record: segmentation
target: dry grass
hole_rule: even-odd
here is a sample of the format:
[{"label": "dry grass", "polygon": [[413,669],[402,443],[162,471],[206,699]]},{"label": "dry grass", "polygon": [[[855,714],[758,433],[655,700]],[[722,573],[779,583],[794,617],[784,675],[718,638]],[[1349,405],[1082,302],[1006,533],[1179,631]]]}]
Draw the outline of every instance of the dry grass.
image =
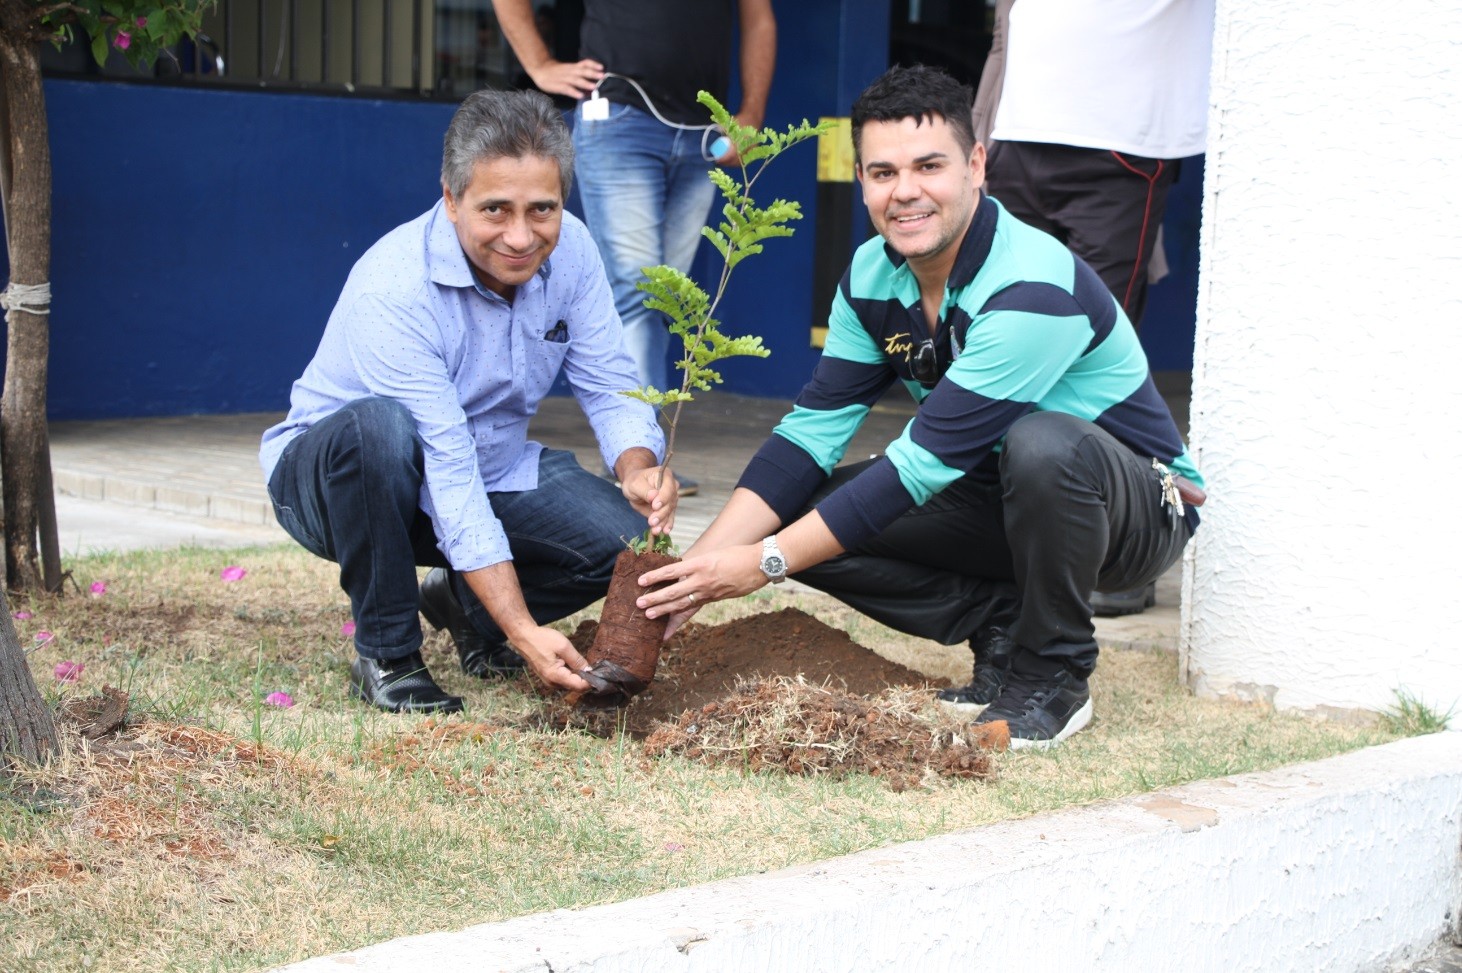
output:
[{"label": "dry grass", "polygon": [[[110,682],[132,693],[132,723],[122,735],[88,743],[71,733],[66,752],[47,768],[20,772],[0,795],[0,971],[253,969],[381,940],[555,908],[584,906],[736,874],[746,874],[1168,784],[1312,759],[1392,738],[1388,731],[1280,716],[1264,709],[1190,699],[1177,685],[1175,660],[1158,654],[1107,652],[1093,681],[1097,722],[1058,750],[996,755],[993,780],[952,780],[924,773],[905,791],[867,774],[750,773],[745,758],[712,766],[680,755],[653,757],[632,740],[542,729],[540,701],[520,687],[474,683],[456,671],[444,636],[430,638],[426,657],[449,689],[468,696],[469,714],[436,721],[390,716],[365,709],[346,698],[348,608],[330,566],[289,548],[236,552],[189,551],[88,559],[73,565],[82,592],[61,600],[12,605],[35,616],[17,624],[24,645],[41,629],[56,637],[30,656],[38,681],[62,697],[91,692]],[[968,656],[943,655],[862,622],[854,633],[863,644],[895,646],[933,676],[962,675]],[[791,603],[833,624],[855,624],[820,596],[777,594],[702,613],[702,622]],[[86,665],[80,685],[59,687],[51,671],[64,658]],[[261,702],[270,691],[288,691],[298,705],[278,710]],[[230,562],[248,569],[244,580],[225,584],[218,574]],[[94,580],[108,585],[100,597],[85,593]]]}]

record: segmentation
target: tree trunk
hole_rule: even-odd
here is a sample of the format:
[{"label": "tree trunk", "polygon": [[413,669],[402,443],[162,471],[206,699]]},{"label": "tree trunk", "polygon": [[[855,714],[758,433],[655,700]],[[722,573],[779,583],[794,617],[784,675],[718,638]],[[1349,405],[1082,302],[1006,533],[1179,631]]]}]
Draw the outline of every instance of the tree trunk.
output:
[{"label": "tree trunk", "polygon": [[45,704],[31,675],[25,655],[19,643],[4,588],[0,585],[0,771],[4,770],[3,758],[16,757],[27,763],[39,763],[55,752],[59,745],[57,729],[54,716]]},{"label": "tree trunk", "polygon": [[[3,465],[4,521],[7,578],[11,588],[38,590],[42,584],[36,542],[40,507],[39,486],[49,480],[46,420],[49,316],[14,308],[8,315],[7,357],[0,414],[0,461]],[[6,210],[11,284],[37,285],[49,282],[51,215],[51,171],[46,114],[37,45],[24,20],[28,8],[21,0],[0,1],[0,57],[9,127],[7,151],[11,178]]]}]

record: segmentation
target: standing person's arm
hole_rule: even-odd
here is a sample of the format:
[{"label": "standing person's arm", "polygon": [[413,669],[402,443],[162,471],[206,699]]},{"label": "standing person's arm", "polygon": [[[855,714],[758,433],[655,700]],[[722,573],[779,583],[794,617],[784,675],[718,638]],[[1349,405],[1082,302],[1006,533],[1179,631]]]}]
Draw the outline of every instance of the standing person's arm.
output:
[{"label": "standing person's arm", "polygon": [[[740,65],[742,100],[735,116],[740,124],[758,128],[764,126],[766,107],[776,62],[777,26],[770,0],[739,0],[740,37]],[[716,160],[718,164],[728,166],[740,164],[739,156],[733,148]]]},{"label": "standing person's arm", "polygon": [[588,95],[603,76],[603,65],[591,59],[568,63],[553,58],[537,28],[532,7],[532,0],[492,0],[495,15],[517,58],[537,87],[544,92],[580,99]]}]

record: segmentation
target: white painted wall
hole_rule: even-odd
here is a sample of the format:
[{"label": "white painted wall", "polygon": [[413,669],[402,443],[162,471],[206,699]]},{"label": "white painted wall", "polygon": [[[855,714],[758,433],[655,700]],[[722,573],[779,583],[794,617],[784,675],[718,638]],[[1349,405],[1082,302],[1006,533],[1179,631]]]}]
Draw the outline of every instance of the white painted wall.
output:
[{"label": "white painted wall", "polygon": [[1182,654],[1186,677],[1199,693],[1270,699],[1284,709],[1385,709],[1399,687],[1462,719],[1462,528],[1456,501],[1462,489],[1462,4],[1454,0],[1328,0],[1324,5],[1218,0],[1190,440],[1211,494],[1185,568]]}]

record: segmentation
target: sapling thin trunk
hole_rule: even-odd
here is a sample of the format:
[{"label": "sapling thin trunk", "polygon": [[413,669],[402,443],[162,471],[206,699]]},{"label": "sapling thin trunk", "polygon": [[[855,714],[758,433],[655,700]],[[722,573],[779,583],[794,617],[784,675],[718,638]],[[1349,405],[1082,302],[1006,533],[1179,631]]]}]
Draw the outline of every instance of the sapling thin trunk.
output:
[{"label": "sapling thin trunk", "polygon": [[[722,255],[723,264],[713,298],[682,272],[664,265],[644,269],[646,279],[638,285],[647,295],[644,306],[667,314],[670,331],[682,340],[680,387],[662,391],[651,386],[622,393],[650,404],[667,417],[666,450],[661,472],[670,465],[683,404],[693,400],[693,390],[706,391],[723,380],[712,364],[735,355],[766,357],[769,353],[758,336],[726,337],[713,315],[725,295],[732,271],[743,258],[761,251],[765,238],[792,235],[788,222],[801,217],[799,204],[778,199],[764,209],[756,206],[747,191],[772,159],[790,146],[819,134],[824,128],[804,122],[782,134],[741,125],[710,95],[701,91],[699,99],[738,150],[744,185],[719,168],[708,174],[725,199],[720,226],[701,230]],[[667,618],[650,619],[634,604],[641,592],[636,579],[646,571],[675,560],[669,536],[651,536],[647,530],[619,554],[594,640],[585,656],[591,665],[581,673],[592,691],[573,697],[602,705],[623,705],[649,685],[656,669]]]},{"label": "sapling thin trunk", "polygon": [[[723,379],[711,364],[732,356],[768,357],[769,352],[755,335],[728,339],[713,316],[725,295],[732,272],[743,258],[762,251],[762,240],[793,234],[789,221],[801,218],[800,204],[779,199],[766,208],[757,207],[748,192],[770,162],[788,148],[822,133],[830,123],[810,124],[806,120],[782,133],[740,125],[713,96],[703,91],[697,96],[739,152],[742,183],[720,168],[708,173],[726,201],[721,210],[724,220],[716,227],[706,226],[701,231],[724,258],[713,298],[680,271],[663,265],[644,269],[646,279],[637,286],[646,293],[645,306],[668,315],[670,331],[681,338],[682,352],[678,366],[683,375],[678,389],[663,391],[648,386],[623,393],[653,405],[667,416],[667,438],[662,470],[670,465],[683,404],[694,399],[693,390],[707,391]],[[670,551],[673,547],[667,534],[652,538],[646,532],[631,545],[634,550]]]}]

